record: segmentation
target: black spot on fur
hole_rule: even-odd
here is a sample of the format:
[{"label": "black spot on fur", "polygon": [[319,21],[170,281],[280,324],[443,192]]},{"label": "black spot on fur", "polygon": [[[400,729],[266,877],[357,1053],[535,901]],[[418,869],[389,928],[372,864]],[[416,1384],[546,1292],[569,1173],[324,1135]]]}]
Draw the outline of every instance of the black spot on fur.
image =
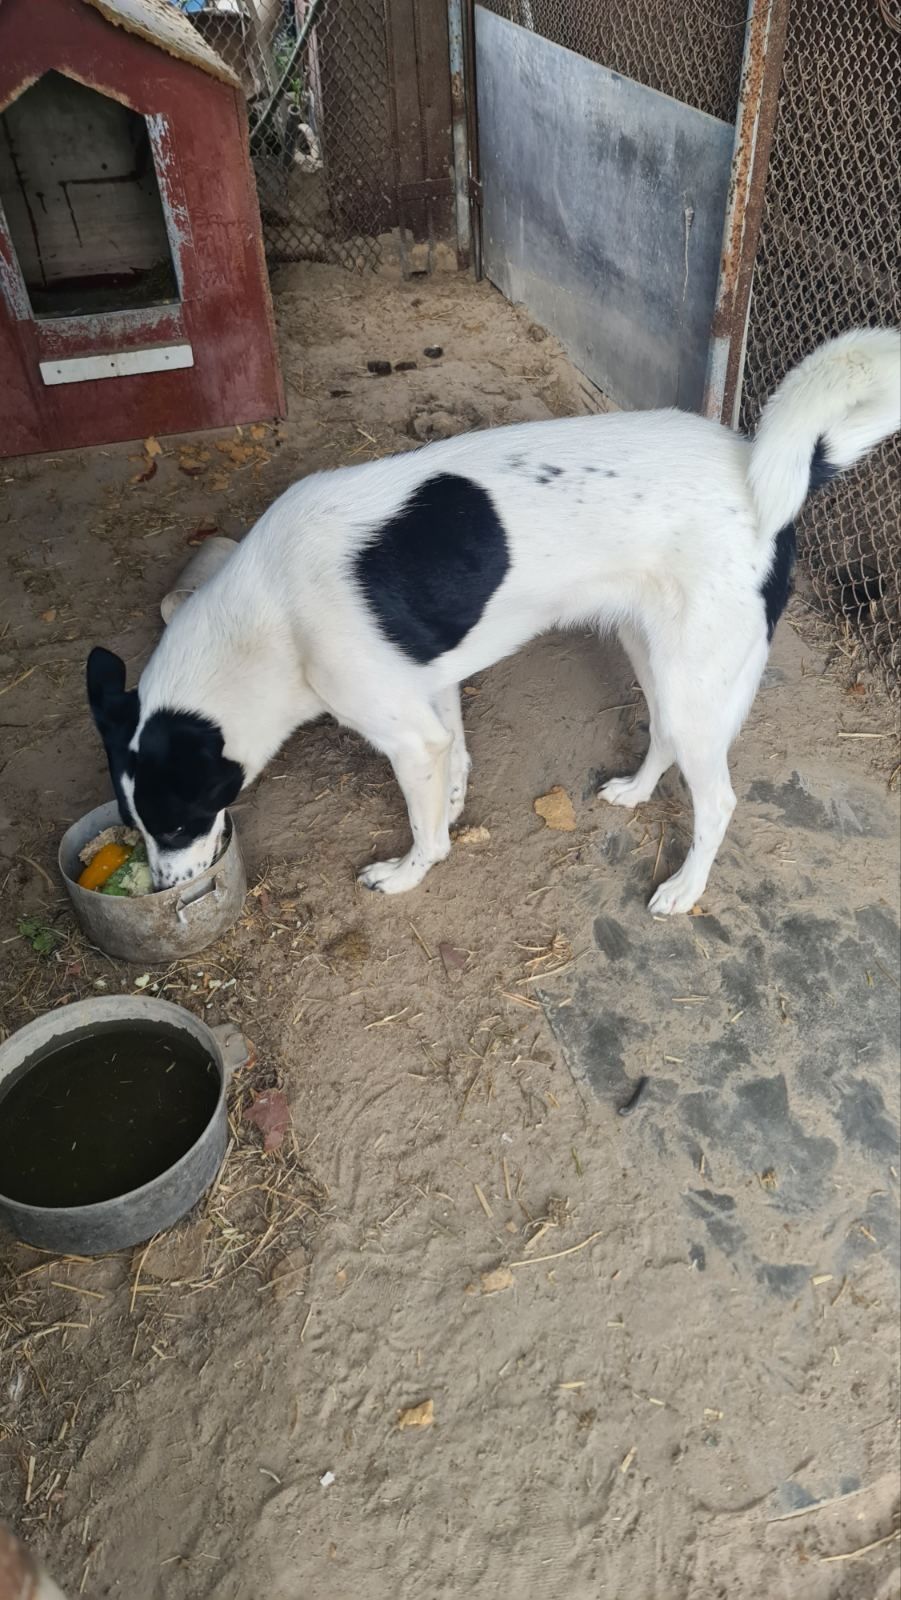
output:
[{"label": "black spot on fur", "polygon": [[607,469],[605,472],[605,476],[609,478],[614,478],[618,476],[617,472],[611,469]]},{"label": "black spot on fur", "polygon": [[207,718],[192,713],[161,710],[151,714],[142,730],[135,762],[135,808],[147,832],[164,848],[179,849],[210,832],[218,813],[234,801],[244,784],[244,767],[223,755],[224,741],[220,728]]},{"label": "black spot on fur", "polygon": [[542,464],[540,469],[542,473],[547,474],[549,477],[554,478],[561,476],[564,470],[559,467],[550,465]]},{"label": "black spot on fur", "polygon": [[455,648],[480,619],[490,598],[501,584],[510,566],[505,530],[488,493],[465,477],[443,473],[423,483],[355,560],[356,575],[383,634],[409,657],[422,665]]},{"label": "black spot on fur", "polygon": [[811,461],[808,492],[813,493],[822,488],[838,475],[840,469],[828,460],[824,441],[822,437],[817,440]]},{"label": "black spot on fur", "polygon": [[534,481],[538,486],[545,486],[551,483],[552,479],[548,476],[541,474],[538,475]]},{"label": "black spot on fur", "polygon": [[789,600],[793,586],[793,572],[796,556],[796,536],[793,522],[788,524],[777,533],[770,569],[760,591],[765,605],[768,640],[772,639],[777,624]]},{"label": "black spot on fur", "polygon": [[515,471],[522,469],[524,465],[524,457],[520,455],[515,455],[508,458],[508,464],[511,469]]}]

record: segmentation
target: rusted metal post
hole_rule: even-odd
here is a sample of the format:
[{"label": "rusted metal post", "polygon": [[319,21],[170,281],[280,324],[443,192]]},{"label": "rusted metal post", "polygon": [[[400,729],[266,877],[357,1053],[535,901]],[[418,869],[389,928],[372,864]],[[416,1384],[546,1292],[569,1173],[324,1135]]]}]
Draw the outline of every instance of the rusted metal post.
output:
[{"label": "rusted metal post", "polygon": [[749,0],[730,182],[715,307],[711,328],[703,409],[705,415],[735,426],[740,400],[744,350],[754,265],[763,207],[765,182],[777,115],[789,5],[789,0]]},{"label": "rusted metal post", "polygon": [[463,46],[468,174],[471,262],[474,277],[479,281],[482,276],[482,221],[478,126],[475,33],[474,0],[462,0]]},{"label": "rusted metal post", "polygon": [[472,234],[470,214],[468,134],[467,123],[463,9],[462,0],[448,0],[448,24],[451,88],[455,202],[458,265],[462,268],[470,264]]}]

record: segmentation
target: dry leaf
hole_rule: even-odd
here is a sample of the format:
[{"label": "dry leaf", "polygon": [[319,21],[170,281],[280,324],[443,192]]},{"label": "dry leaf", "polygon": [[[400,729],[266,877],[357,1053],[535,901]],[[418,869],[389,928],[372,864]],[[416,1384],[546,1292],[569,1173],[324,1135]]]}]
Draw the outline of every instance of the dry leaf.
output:
[{"label": "dry leaf", "polygon": [[397,1425],[399,1429],[426,1427],[431,1426],[434,1421],[434,1408],[432,1399],[428,1399],[419,1405],[401,1411],[398,1415]]},{"label": "dry leaf", "polygon": [[144,440],[144,450],[148,458],[156,457],[162,453],[162,448],[158,441],[153,435]]},{"label": "dry leaf", "polygon": [[56,619],[57,613],[56,608],[50,608],[41,614],[41,620],[46,623],[51,623]]},{"label": "dry leaf", "polygon": [[271,1151],[280,1147],[291,1122],[290,1114],[285,1094],[278,1090],[269,1090],[255,1095],[253,1102],[244,1112],[244,1119],[257,1127],[263,1135],[263,1151]]},{"label": "dry leaf", "polygon": [[263,440],[266,436],[266,429],[263,425],[255,424],[249,430],[251,438],[255,440]]},{"label": "dry leaf", "polygon": [[514,1282],[514,1273],[510,1267],[502,1266],[480,1275],[480,1286],[482,1295],[488,1295],[504,1291],[512,1287]]},{"label": "dry leaf", "polygon": [[242,465],[259,457],[259,451],[255,446],[241,443],[235,440],[217,442],[216,448],[225,455],[236,465]]},{"label": "dry leaf", "polygon": [[197,546],[201,544],[208,538],[218,534],[218,527],[214,524],[210,524],[202,523],[197,526],[187,538],[186,543],[190,546]]},{"label": "dry leaf", "polygon": [[150,458],[144,470],[132,476],[131,483],[136,484],[144,483],[154,477],[157,471],[157,461]]},{"label": "dry leaf", "polygon": [[477,826],[467,827],[453,833],[452,838],[458,843],[468,845],[484,844],[490,841],[490,831],[482,825]]},{"label": "dry leaf", "polygon": [[469,952],[464,951],[448,943],[441,942],[438,946],[438,952],[448,975],[461,971],[466,967],[469,957]]},{"label": "dry leaf", "polygon": [[548,793],[535,799],[533,803],[533,809],[545,822],[550,829],[557,831],[574,831],[576,827],[576,819],[572,802],[566,790],[559,785],[555,785]]},{"label": "dry leaf", "polygon": [[186,475],[193,477],[201,475],[205,470],[204,464],[193,460],[179,459],[179,470]]},{"label": "dry leaf", "polygon": [[221,491],[229,487],[229,478],[223,473],[216,473],[209,479],[209,488],[215,491]]}]

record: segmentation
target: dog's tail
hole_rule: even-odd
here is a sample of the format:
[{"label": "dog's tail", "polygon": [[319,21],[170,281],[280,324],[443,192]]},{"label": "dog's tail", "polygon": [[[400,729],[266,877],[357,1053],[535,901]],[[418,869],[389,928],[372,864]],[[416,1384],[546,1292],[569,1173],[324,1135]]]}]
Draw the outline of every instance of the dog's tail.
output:
[{"label": "dog's tail", "polygon": [[860,329],[844,333],[813,352],[788,374],[765,406],[753,445],[748,476],[757,511],[760,538],[768,542],[797,515],[809,493],[852,464],[901,425],[901,332],[889,329]]}]

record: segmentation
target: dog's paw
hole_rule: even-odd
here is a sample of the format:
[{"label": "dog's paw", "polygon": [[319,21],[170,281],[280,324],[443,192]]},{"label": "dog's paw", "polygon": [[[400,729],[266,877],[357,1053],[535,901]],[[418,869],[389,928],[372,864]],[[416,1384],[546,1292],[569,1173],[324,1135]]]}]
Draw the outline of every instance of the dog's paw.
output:
[{"label": "dog's paw", "polygon": [[599,791],[599,797],[611,804],[632,808],[644,803],[651,797],[646,785],[639,783],[637,775],[631,778],[615,778],[603,785]]},{"label": "dog's paw", "polygon": [[427,867],[409,855],[403,858],[396,858],[373,863],[359,874],[358,882],[367,889],[388,894],[397,894],[406,892],[416,887],[426,875]]},{"label": "dog's paw", "polygon": [[705,885],[688,876],[681,870],[659,886],[651,898],[648,908],[653,916],[665,916],[688,913],[697,902],[704,889]]}]

